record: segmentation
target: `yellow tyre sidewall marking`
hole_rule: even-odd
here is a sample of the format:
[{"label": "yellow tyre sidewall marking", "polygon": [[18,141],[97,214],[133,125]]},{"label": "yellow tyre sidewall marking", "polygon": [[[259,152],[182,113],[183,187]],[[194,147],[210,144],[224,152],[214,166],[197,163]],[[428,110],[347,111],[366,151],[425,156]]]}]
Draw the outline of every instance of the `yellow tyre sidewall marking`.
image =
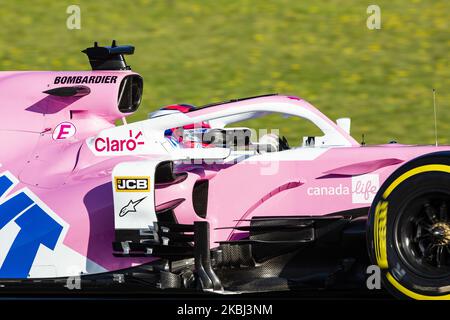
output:
[{"label": "yellow tyre sidewall marking", "polygon": [[[386,237],[387,212],[388,202],[382,199],[377,205],[375,210],[374,225],[374,236],[375,254],[377,262],[380,268],[384,269],[388,268]],[[417,167],[406,172],[393,181],[385,191],[382,196],[385,200],[398,185],[407,179],[415,175],[422,173],[435,171],[449,173],[450,175],[450,166],[438,164],[430,164]],[[411,298],[418,300],[450,300],[450,294],[439,296],[429,296],[416,293],[402,286],[388,271],[386,275],[388,281],[399,291]]]},{"label": "yellow tyre sidewall marking", "polygon": [[406,288],[402,285],[388,272],[386,276],[388,280],[397,290],[401,292],[405,295],[416,300],[450,300],[450,294],[448,294],[440,296],[429,296],[416,293]]},{"label": "yellow tyre sidewall marking", "polygon": [[450,173],[450,166],[446,165],[440,165],[434,164],[432,165],[426,165],[415,168],[408,171],[404,173],[396,179],[394,181],[386,190],[383,194],[383,198],[386,199],[390,194],[400,183],[409,178],[417,174],[426,172],[435,171]]},{"label": "yellow tyre sidewall marking", "polygon": [[388,201],[380,201],[377,205],[375,210],[374,229],[374,236],[375,254],[378,265],[381,269],[388,269],[387,248],[386,240],[387,228],[387,217]]}]

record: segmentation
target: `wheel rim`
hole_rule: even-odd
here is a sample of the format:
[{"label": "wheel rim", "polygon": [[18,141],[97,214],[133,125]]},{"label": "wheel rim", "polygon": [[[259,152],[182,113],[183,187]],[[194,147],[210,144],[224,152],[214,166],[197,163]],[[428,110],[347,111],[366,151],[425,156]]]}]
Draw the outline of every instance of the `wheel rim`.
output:
[{"label": "wheel rim", "polygon": [[405,204],[399,215],[395,225],[397,242],[395,241],[396,248],[400,255],[401,260],[410,268],[412,272],[422,277],[429,278],[442,278],[450,276],[450,215],[449,211],[450,197],[450,193],[445,192],[434,192],[412,197],[404,202]]}]

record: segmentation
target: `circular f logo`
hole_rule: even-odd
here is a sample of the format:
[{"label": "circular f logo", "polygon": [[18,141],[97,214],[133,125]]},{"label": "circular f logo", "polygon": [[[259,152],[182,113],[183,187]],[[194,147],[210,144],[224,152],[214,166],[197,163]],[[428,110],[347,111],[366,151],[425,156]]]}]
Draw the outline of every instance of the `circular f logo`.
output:
[{"label": "circular f logo", "polygon": [[71,137],[75,135],[76,131],[76,129],[75,125],[69,122],[62,122],[55,128],[53,132],[52,137],[54,140],[63,140]]}]

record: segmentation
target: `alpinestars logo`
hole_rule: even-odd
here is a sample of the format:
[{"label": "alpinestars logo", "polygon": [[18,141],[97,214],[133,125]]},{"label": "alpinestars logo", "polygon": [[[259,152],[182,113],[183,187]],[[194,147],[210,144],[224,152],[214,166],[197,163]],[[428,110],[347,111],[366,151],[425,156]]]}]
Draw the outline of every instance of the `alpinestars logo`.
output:
[{"label": "alpinestars logo", "polygon": [[137,205],[143,201],[146,197],[144,197],[136,201],[130,200],[128,204],[121,209],[119,213],[119,217],[123,217],[127,214],[131,212],[137,212],[136,207]]}]

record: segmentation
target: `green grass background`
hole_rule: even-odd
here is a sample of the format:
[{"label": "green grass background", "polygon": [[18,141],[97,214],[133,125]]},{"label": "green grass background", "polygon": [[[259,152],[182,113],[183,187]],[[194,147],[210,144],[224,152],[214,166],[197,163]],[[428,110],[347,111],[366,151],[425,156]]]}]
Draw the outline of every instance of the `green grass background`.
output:
[{"label": "green grass background", "polygon": [[[137,53],[127,60],[134,70],[142,74],[145,80],[143,103],[138,113],[130,117],[133,121],[145,118],[148,112],[169,103],[180,102],[201,104],[233,98],[273,92],[298,95],[311,102],[332,119],[344,116],[352,117],[352,134],[358,141],[364,132],[367,143],[383,143],[394,138],[403,143],[434,143],[432,96],[432,87],[438,91],[438,125],[441,143],[450,142],[450,77],[449,58],[450,40],[449,25],[450,1],[418,1],[402,0],[350,1],[332,0],[303,1],[297,0],[210,0],[198,1],[182,0],[86,1],[0,1],[0,70],[79,70],[90,69],[86,57],[79,52],[95,40],[108,45],[113,38],[124,44],[135,44]],[[291,139],[297,139],[314,129],[298,121],[272,118],[250,122],[253,127],[278,128]],[[367,6],[373,2],[381,7],[382,30],[370,30],[366,28]],[[66,7],[77,3],[81,8],[81,30],[67,30],[66,25]]]}]

